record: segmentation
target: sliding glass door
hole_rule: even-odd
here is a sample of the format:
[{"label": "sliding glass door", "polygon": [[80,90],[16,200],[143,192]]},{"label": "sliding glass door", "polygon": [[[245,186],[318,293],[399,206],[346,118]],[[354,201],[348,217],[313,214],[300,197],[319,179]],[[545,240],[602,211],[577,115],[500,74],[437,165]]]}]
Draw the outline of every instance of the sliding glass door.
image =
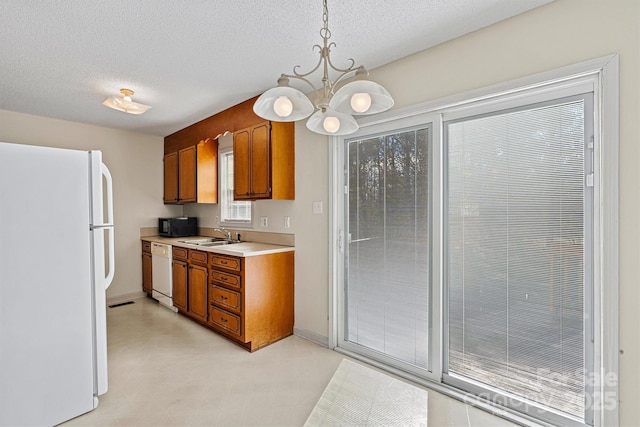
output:
[{"label": "sliding glass door", "polygon": [[334,231],[337,243],[333,259],[335,270],[335,332],[337,349],[388,367],[395,373],[423,382],[431,381],[459,396],[475,396],[479,405],[497,405],[509,411],[558,426],[615,425],[617,398],[617,340],[606,335],[617,326],[617,192],[615,136],[603,142],[602,93],[596,75],[575,77],[463,101],[456,97],[436,108],[431,103],[395,119],[386,118],[361,127],[354,136],[336,139],[334,163],[336,171]]},{"label": "sliding glass door", "polygon": [[424,369],[428,369],[429,315],[429,150],[430,127],[424,126],[419,128],[399,130],[362,139],[352,139],[345,142],[346,171],[345,216],[347,242],[345,278],[345,341],[375,356]]},{"label": "sliding glass door", "polygon": [[592,314],[592,260],[591,256],[592,184],[592,109],[590,94],[445,122],[446,166],[445,250],[447,333],[445,382],[522,409],[528,401],[582,420],[586,413],[587,373],[593,372]]}]

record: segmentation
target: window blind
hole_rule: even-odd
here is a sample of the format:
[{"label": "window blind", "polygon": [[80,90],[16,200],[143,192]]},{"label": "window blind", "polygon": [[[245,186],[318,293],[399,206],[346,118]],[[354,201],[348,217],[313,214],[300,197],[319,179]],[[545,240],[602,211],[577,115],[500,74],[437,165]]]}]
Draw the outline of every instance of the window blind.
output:
[{"label": "window blind", "polygon": [[446,177],[446,211],[445,242],[448,327],[447,345],[448,375],[469,379],[490,389],[526,399],[582,419],[585,413],[585,325],[585,254],[589,239],[585,239],[585,193],[585,103],[583,98],[573,99],[445,122],[445,136],[447,156]]},{"label": "window blind", "polygon": [[346,147],[348,174],[347,214],[348,238],[345,317],[346,321],[346,340],[396,360],[424,369],[428,368],[429,310],[429,215],[428,148],[430,128],[422,128],[411,130],[400,130],[380,136],[348,141]]},{"label": "window blind", "polygon": [[234,201],[234,158],[233,151],[221,152],[220,195],[220,213],[222,222],[242,222],[246,223],[250,222],[252,218],[251,213],[251,202],[245,201]]}]

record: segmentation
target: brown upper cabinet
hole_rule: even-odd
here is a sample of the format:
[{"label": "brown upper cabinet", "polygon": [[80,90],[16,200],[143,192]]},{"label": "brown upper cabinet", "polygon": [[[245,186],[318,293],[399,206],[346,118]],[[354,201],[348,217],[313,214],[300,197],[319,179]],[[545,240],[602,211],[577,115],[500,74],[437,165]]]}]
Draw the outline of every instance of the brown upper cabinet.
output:
[{"label": "brown upper cabinet", "polygon": [[178,152],[172,152],[164,156],[164,204],[174,203],[178,203]]},{"label": "brown upper cabinet", "polygon": [[294,122],[264,122],[259,124],[234,132],[234,200],[278,199],[295,200],[295,155]]},{"label": "brown upper cabinet", "polygon": [[217,203],[218,199],[217,191],[218,175],[218,165],[217,161],[218,145],[216,140],[210,138],[200,141],[197,145],[191,146],[164,155],[164,204],[201,203]]}]

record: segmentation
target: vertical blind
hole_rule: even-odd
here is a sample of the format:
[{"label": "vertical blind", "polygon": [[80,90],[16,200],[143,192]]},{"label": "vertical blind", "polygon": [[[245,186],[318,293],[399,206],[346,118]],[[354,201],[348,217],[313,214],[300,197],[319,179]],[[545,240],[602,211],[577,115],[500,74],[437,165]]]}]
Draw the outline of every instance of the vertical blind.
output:
[{"label": "vertical blind", "polygon": [[221,207],[220,211],[221,215],[221,219],[224,223],[226,221],[251,222],[251,202],[245,201],[234,201],[234,156],[232,151],[221,153],[221,162],[222,170],[220,175],[221,177]]},{"label": "vertical blind", "polygon": [[581,419],[585,416],[585,313],[585,214],[585,99],[573,99],[445,122],[446,166],[446,211],[445,242],[448,325],[447,349],[448,374],[515,396],[519,396]]},{"label": "vertical blind", "polygon": [[398,131],[384,135],[363,139],[346,141],[346,154],[348,169],[347,183],[348,187],[346,216],[348,243],[345,297],[346,340],[400,361],[422,368],[427,368],[428,360],[429,295],[428,276],[429,254],[428,236],[429,212],[428,154],[429,128]]}]

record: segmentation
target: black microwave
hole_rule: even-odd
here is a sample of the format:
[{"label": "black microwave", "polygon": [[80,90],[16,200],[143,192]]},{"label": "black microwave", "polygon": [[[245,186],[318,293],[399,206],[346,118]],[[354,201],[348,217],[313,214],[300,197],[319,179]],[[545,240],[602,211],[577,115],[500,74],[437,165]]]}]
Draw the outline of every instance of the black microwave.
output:
[{"label": "black microwave", "polygon": [[158,227],[158,235],[166,237],[177,237],[196,236],[199,234],[198,221],[198,217],[177,217],[173,218],[159,218]]}]

